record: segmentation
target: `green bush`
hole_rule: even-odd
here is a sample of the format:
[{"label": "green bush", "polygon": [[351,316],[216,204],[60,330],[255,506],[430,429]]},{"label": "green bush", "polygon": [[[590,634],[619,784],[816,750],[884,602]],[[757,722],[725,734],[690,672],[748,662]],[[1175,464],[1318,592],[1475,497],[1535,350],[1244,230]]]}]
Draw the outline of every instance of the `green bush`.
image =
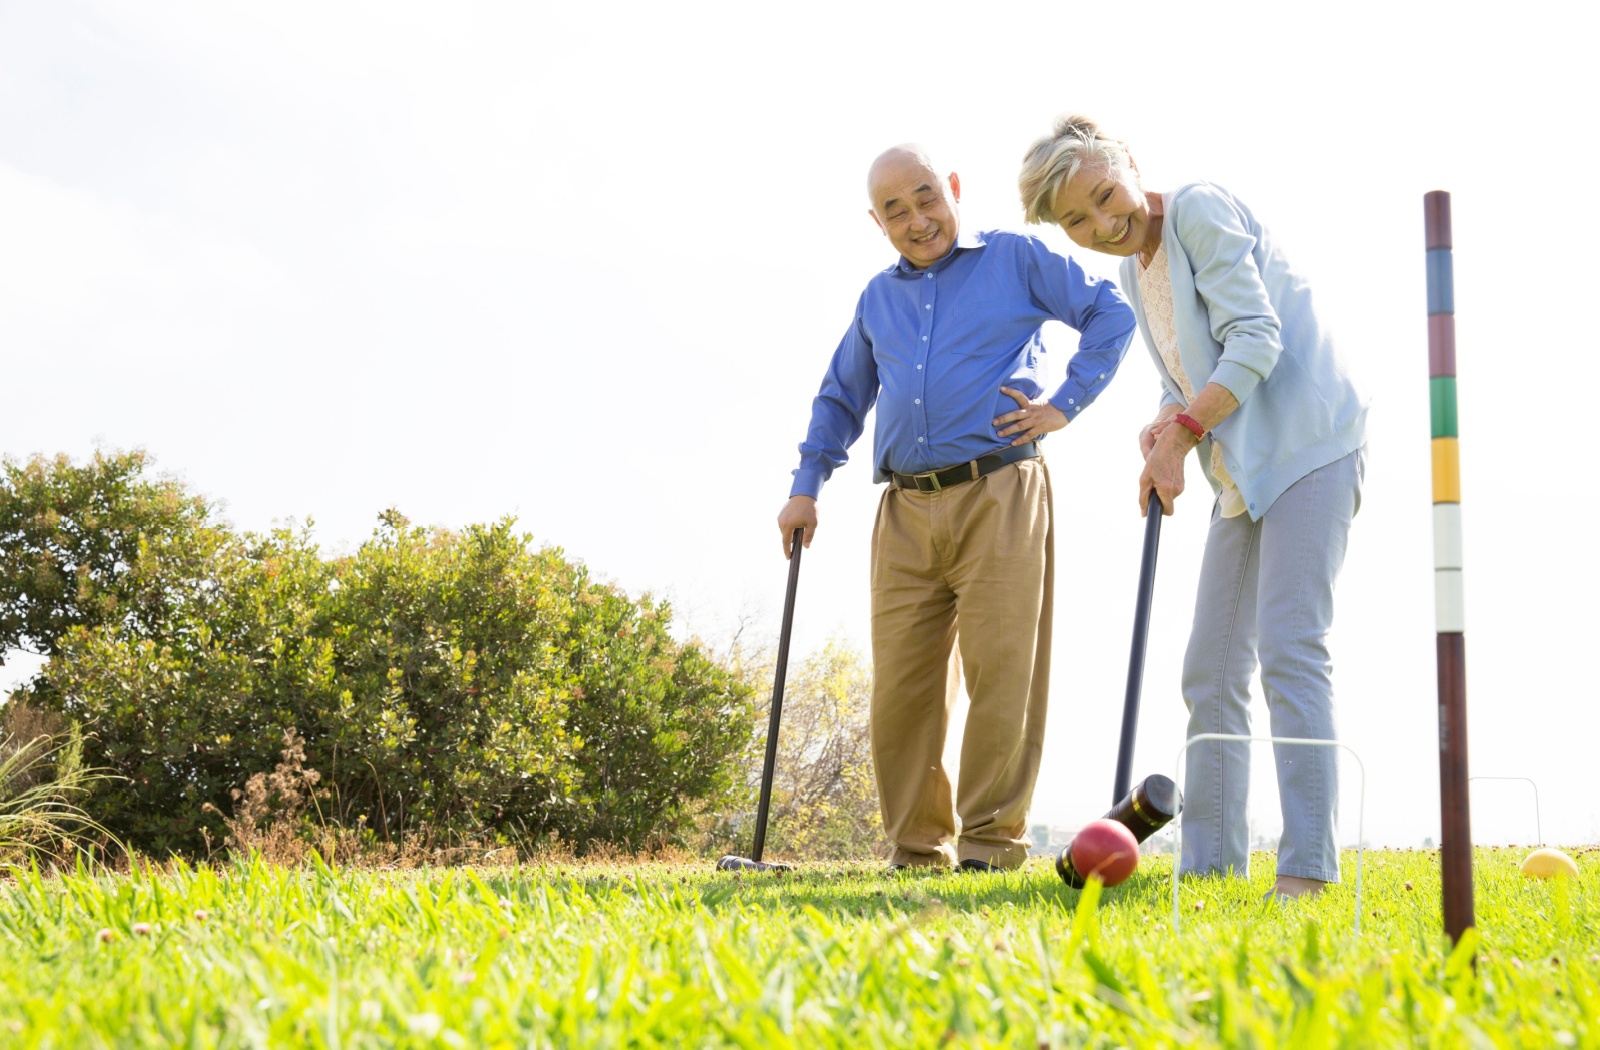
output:
[{"label": "green bush", "polygon": [[[134,498],[154,486],[191,509],[187,532],[164,518],[143,526],[126,568],[58,571],[90,579],[161,581],[139,588],[99,588],[95,616],[79,615],[56,583],[0,604],[19,623],[52,625],[49,661],[27,694],[35,705],[60,712],[86,728],[85,761],[127,779],[97,792],[85,806],[106,828],[146,852],[195,852],[221,837],[235,789],[274,767],[287,732],[303,735],[306,767],[320,772],[319,820],[393,839],[417,830],[454,839],[561,837],[582,850],[601,842],[633,849],[679,839],[698,811],[728,790],[749,720],[750,691],[698,647],[671,639],[668,608],[597,583],[554,549],[535,550],[509,519],[456,532],[415,527],[391,510],[367,543],[349,557],[323,558],[306,528],[238,535],[204,518],[204,506],[171,483],[147,483],[126,458],[99,458],[87,469],[35,460],[34,488],[48,494],[53,469],[84,485],[83,469],[101,472],[96,516],[54,526],[76,538],[109,521],[134,520]],[[28,556],[27,545],[0,558]]]},{"label": "green bush", "polygon": [[574,608],[567,666],[577,683],[568,722],[585,743],[577,756],[584,802],[564,814],[570,822],[552,829],[574,842],[606,841],[632,851],[680,841],[700,809],[723,804],[739,781],[738,755],[747,742],[753,711],[753,690],[696,644],[679,644],[669,636],[669,607],[646,598],[635,602],[614,588],[593,584],[580,568],[571,574],[567,590]]}]

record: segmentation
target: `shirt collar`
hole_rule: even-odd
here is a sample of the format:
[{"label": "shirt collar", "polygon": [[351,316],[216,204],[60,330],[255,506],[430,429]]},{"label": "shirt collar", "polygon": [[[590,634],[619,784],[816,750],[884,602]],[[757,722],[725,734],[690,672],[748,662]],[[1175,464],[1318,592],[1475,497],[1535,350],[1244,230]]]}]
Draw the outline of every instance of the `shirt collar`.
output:
[{"label": "shirt collar", "polygon": [[962,251],[982,247],[986,243],[984,232],[969,232],[963,229],[958,234],[956,243],[946,255],[926,268],[919,269],[914,267],[902,254],[899,258],[894,269],[896,276],[915,277],[930,273],[937,273],[948,266]]}]

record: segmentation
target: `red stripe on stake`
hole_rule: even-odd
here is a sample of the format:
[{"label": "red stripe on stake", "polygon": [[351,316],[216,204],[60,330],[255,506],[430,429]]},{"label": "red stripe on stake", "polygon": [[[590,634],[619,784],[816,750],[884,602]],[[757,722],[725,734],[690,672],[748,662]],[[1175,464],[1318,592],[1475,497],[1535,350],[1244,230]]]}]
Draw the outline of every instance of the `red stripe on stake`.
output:
[{"label": "red stripe on stake", "polygon": [[1428,319],[1428,330],[1430,378],[1456,377],[1455,331],[1453,314],[1429,314]]}]

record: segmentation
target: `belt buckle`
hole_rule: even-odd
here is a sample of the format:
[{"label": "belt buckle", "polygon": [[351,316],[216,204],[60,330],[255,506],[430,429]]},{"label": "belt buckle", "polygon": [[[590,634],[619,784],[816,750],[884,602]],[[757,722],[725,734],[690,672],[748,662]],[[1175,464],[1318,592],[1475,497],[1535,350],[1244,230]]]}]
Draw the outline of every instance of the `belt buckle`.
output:
[{"label": "belt buckle", "polygon": [[[937,475],[937,470],[910,476],[915,480],[917,491],[928,492],[937,492],[943,489]],[[928,488],[923,485],[924,478],[931,484]]]}]

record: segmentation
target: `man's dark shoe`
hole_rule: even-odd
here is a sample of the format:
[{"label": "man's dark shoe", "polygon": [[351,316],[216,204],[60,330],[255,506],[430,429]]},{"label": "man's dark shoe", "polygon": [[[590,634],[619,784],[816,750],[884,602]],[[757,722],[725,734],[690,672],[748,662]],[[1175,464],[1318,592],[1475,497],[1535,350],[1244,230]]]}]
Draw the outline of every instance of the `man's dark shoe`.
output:
[{"label": "man's dark shoe", "polygon": [[973,858],[965,858],[958,864],[961,870],[969,872],[998,872],[1006,870],[985,861]]}]

